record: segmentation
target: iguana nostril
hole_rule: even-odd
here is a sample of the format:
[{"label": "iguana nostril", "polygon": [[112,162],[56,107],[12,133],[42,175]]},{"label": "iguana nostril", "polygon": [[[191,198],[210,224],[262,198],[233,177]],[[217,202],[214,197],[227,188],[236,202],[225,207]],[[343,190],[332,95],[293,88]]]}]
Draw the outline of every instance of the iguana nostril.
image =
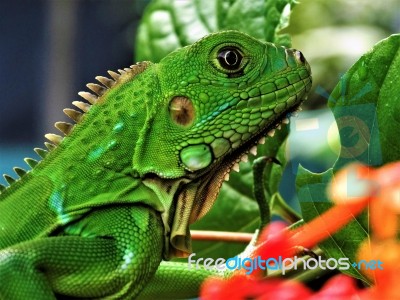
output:
[{"label": "iguana nostril", "polygon": [[301,51],[296,50],[295,53],[296,59],[303,64],[305,63],[305,59]]}]

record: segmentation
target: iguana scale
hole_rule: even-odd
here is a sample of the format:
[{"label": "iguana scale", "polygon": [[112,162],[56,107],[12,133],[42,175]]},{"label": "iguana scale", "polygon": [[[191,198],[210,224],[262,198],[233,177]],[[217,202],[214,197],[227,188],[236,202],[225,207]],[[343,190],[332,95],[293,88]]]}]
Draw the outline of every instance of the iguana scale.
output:
[{"label": "iguana scale", "polygon": [[[14,169],[20,177],[17,181],[6,175],[10,186],[2,189],[0,196],[0,299],[54,299],[58,297],[102,299],[132,299],[163,276],[174,282],[173,274],[168,272],[176,266],[159,261],[173,257],[186,257],[191,251],[189,225],[205,214],[214,202],[224,178],[257,143],[263,141],[289,114],[297,109],[311,87],[311,71],[301,52],[259,41],[235,30],[210,34],[190,46],[175,50],[157,64],[142,62],[116,73],[108,71],[112,78],[96,77],[100,84],[87,84],[94,93],[79,92],[88,102],[73,102],[81,111],[70,109],[63,110],[76,124],[59,122],[54,125],[63,132],[65,137],[52,134],[46,134],[48,151],[35,149],[43,158],[40,162],[25,159],[32,169],[27,172],[19,168]],[[189,279],[185,278],[170,284],[164,284],[160,289],[180,290],[182,282]]]}]

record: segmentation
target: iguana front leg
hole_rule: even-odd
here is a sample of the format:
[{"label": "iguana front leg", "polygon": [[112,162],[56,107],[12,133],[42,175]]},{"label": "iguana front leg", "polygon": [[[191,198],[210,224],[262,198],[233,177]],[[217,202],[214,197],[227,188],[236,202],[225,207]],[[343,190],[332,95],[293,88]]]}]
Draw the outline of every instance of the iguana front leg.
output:
[{"label": "iguana front leg", "polygon": [[104,209],[91,213],[82,220],[66,228],[66,235],[40,239],[21,243],[0,251],[0,299],[55,299],[56,294],[67,295],[73,297],[112,299],[130,299],[137,295],[146,283],[152,277],[160,262],[163,245],[163,228],[159,216],[147,207],[132,206]]}]

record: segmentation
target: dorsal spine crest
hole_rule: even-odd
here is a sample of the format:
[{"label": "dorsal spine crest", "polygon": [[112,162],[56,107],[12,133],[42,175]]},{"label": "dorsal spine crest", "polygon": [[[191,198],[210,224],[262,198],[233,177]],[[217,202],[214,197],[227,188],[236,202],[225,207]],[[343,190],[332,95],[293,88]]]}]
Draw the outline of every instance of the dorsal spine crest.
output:
[{"label": "dorsal spine crest", "polygon": [[[117,73],[113,71],[108,71],[108,73],[112,78],[101,76],[96,76],[95,79],[101,84],[93,83],[89,83],[86,85],[94,94],[86,91],[82,91],[77,94],[90,103],[79,101],[74,101],[71,103],[82,111],[78,111],[70,108],[65,108],[63,111],[66,115],[76,123],[79,123],[82,119],[85,113],[89,111],[92,105],[96,105],[103,96],[112,88],[117,84],[118,84],[132,78],[141,73],[150,65],[150,62],[141,62],[130,66],[130,68],[119,69]],[[34,148],[34,151],[43,159],[63,141],[63,136],[50,133],[44,136],[51,142],[45,142],[44,144],[49,151],[39,148]],[[67,137],[72,132],[75,125],[67,122],[56,122],[55,127],[59,130]],[[25,158],[24,160],[28,165],[32,169],[41,162],[31,158]],[[21,168],[15,166],[14,170],[17,175],[22,178],[28,172]],[[5,174],[3,176],[10,186],[19,179],[15,179],[9,175]],[[0,193],[9,187],[0,184]]]}]

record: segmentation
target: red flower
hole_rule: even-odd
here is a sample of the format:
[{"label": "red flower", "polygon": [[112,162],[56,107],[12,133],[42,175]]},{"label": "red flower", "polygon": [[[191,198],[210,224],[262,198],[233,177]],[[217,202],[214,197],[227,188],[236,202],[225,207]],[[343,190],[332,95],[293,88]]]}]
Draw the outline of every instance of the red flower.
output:
[{"label": "red flower", "polygon": [[255,252],[255,256],[260,256],[264,259],[273,258],[278,259],[280,255],[283,259],[294,255],[296,250],[294,247],[297,245],[292,244],[292,234],[287,228],[285,223],[281,222],[272,222],[264,229],[260,235],[259,240],[265,242],[259,243],[259,244]]},{"label": "red flower", "polygon": [[307,299],[312,293],[309,289],[299,282],[280,279],[265,280],[253,278],[252,276],[238,275],[233,275],[229,280],[225,280],[218,278],[208,278],[202,285],[200,298],[203,300],[228,299],[233,300],[243,300],[248,298],[262,300],[273,300],[277,299],[284,300],[292,300]]},{"label": "red flower", "polygon": [[306,300],[325,300],[342,299],[340,300],[350,299],[354,300],[359,297],[354,297],[357,295],[358,291],[355,280],[347,275],[340,274],[333,277],[325,283],[321,290],[316,293],[311,297]]}]

